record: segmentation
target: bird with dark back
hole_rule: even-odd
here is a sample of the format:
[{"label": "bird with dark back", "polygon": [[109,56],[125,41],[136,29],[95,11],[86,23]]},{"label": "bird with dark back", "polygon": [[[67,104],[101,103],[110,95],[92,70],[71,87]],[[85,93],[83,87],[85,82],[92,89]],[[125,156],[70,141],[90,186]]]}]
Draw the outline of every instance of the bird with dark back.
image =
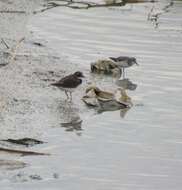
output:
[{"label": "bird with dark back", "polygon": [[[52,85],[59,88],[60,89],[65,92],[66,95],[68,100],[70,99],[72,102],[72,93],[81,83],[82,85],[82,79],[80,78],[84,78],[84,76],[82,72],[78,71],[70,75],[64,77],[60,80],[56,82],[51,84]],[[69,96],[70,93],[70,98]]]}]

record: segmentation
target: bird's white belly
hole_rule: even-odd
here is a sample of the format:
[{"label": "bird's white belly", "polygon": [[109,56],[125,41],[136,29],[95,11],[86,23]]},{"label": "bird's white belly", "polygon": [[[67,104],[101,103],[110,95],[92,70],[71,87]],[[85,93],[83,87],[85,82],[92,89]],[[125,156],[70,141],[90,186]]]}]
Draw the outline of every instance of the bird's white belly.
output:
[{"label": "bird's white belly", "polygon": [[75,89],[76,88],[67,88],[59,87],[60,90],[70,92],[72,93]]},{"label": "bird's white belly", "polygon": [[128,63],[125,61],[121,61],[117,62],[118,66],[123,67],[124,68],[129,67]]}]

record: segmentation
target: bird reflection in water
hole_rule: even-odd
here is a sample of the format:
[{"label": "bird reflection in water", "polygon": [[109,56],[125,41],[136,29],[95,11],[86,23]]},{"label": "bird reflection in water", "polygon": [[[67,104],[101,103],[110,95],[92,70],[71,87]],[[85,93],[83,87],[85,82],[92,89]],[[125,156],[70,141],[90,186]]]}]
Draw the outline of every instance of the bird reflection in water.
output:
[{"label": "bird reflection in water", "polygon": [[125,117],[127,113],[131,108],[129,107],[127,108],[121,109],[120,112],[120,117],[123,118]]},{"label": "bird reflection in water", "polygon": [[62,121],[60,126],[65,128],[65,131],[72,132],[74,131],[79,136],[81,135],[82,127],[82,120],[79,115],[79,109],[73,104],[69,102],[65,102],[61,104],[60,109],[61,117]]},{"label": "bird reflection in water", "polygon": [[132,91],[136,90],[137,86],[137,84],[135,84],[132,82],[127,78],[123,79],[120,79],[115,82],[117,86],[121,87],[126,90],[131,90]]},{"label": "bird reflection in water", "polygon": [[99,114],[104,112],[111,111],[115,111],[119,110],[120,112],[120,117],[123,118],[125,117],[128,112],[131,108],[131,107],[124,108],[120,109],[115,107],[115,109],[110,110],[99,108],[97,113],[99,113]]}]

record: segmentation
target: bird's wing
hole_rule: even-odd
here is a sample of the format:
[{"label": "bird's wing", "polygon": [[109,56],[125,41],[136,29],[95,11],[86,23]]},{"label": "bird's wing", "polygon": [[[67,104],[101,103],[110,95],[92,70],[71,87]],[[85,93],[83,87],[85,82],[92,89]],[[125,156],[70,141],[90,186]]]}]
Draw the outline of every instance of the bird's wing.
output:
[{"label": "bird's wing", "polygon": [[112,57],[108,57],[115,62],[116,62],[117,58]]},{"label": "bird's wing", "polygon": [[116,57],[117,61],[126,61],[130,58],[126,56],[121,56],[117,58]]},{"label": "bird's wing", "polygon": [[112,57],[108,57],[115,62],[117,62],[126,61],[130,58],[126,56],[121,56],[116,58]]},{"label": "bird's wing", "polygon": [[65,87],[73,88],[77,87],[80,83],[81,85],[81,80],[76,77],[72,75],[68,75],[70,76],[67,76],[63,78],[57,82],[52,84],[53,85],[59,87],[64,87],[67,88]]}]

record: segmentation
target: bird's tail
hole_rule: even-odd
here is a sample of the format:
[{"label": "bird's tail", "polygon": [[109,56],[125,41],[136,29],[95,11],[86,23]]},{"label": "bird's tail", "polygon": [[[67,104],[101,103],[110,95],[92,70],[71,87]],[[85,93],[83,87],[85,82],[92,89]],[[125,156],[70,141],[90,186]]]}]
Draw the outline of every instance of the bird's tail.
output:
[{"label": "bird's tail", "polygon": [[137,61],[136,60],[135,63],[138,67],[139,65]]},{"label": "bird's tail", "polygon": [[116,58],[112,57],[110,57],[108,58],[115,62],[116,60]]},{"label": "bird's tail", "polygon": [[60,85],[57,83],[52,83],[49,85],[58,87]]}]

